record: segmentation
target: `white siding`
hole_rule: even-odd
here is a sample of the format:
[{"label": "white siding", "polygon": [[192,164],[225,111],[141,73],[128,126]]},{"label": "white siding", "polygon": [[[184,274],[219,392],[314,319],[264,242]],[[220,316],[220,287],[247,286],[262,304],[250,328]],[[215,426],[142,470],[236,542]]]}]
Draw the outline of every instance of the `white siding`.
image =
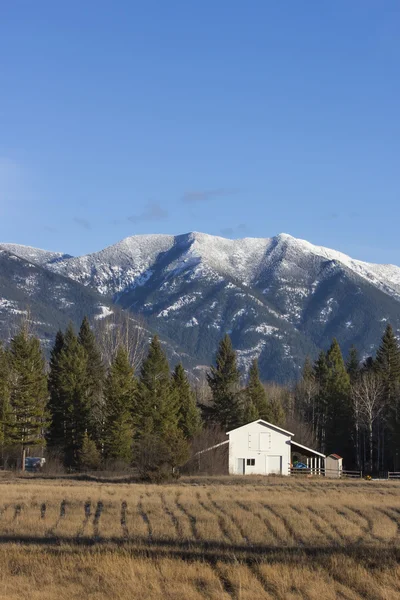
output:
[{"label": "white siding", "polygon": [[245,459],[245,474],[267,474],[277,472],[279,469],[283,475],[289,475],[290,471],[291,449],[290,442],[291,438],[289,434],[281,431],[263,423],[256,421],[229,433],[229,474],[240,474],[238,465],[243,463],[239,459]]}]

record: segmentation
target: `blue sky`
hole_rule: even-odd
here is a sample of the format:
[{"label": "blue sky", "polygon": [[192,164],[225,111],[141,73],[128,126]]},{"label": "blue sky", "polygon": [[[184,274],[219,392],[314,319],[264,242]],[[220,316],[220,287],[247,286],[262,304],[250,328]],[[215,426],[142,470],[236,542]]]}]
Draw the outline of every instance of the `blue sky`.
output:
[{"label": "blue sky", "polygon": [[399,227],[400,215],[400,76],[400,3],[396,0],[281,1],[244,0],[94,1],[15,1],[2,3],[0,23],[0,239],[78,254],[97,250],[131,234],[156,232],[181,233],[194,230],[232,237],[268,237],[283,232],[343,251],[367,261],[400,263]]}]

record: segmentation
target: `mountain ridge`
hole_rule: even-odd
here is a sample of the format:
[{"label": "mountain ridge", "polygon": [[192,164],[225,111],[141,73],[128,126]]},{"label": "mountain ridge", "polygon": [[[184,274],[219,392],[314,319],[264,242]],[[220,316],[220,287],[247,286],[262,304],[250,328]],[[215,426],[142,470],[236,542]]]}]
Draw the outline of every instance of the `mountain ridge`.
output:
[{"label": "mountain ridge", "polygon": [[192,356],[196,364],[208,364],[212,361],[220,338],[226,333],[230,334],[238,354],[239,363],[246,372],[252,359],[258,358],[263,378],[285,381],[297,378],[306,355],[315,356],[320,348],[326,348],[334,337],[338,338],[345,353],[354,342],[358,345],[362,359],[375,352],[385,322],[391,321],[396,331],[400,335],[400,267],[358,261],[343,253],[283,234],[270,238],[245,238],[234,240],[197,232],[191,232],[175,236],[160,234],[131,236],[98,252],[76,257],[15,245],[0,244],[0,249],[17,252],[44,269],[93,291],[106,302],[142,315],[153,329],[178,345],[184,355]]}]

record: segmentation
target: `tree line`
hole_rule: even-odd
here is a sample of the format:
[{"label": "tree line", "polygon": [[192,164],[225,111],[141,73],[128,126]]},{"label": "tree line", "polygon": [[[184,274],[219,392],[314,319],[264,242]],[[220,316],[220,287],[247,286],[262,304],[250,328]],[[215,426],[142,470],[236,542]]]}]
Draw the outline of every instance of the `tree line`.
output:
[{"label": "tree line", "polygon": [[400,347],[391,325],[388,323],[375,357],[369,357],[361,362],[356,347],[352,347],[345,362],[339,344],[335,339],[327,352],[321,351],[314,364],[307,358],[301,380],[294,389],[293,409],[299,419],[308,425],[317,444],[324,454],[335,452],[344,457],[347,468],[354,468],[369,472],[400,471]]},{"label": "tree line", "polygon": [[207,406],[199,406],[192,386],[182,364],[177,364],[172,372],[159,338],[154,336],[137,374],[132,364],[131,351],[122,343],[116,346],[106,360],[88,320],[84,319],[77,334],[71,323],[64,332],[58,330],[47,365],[38,339],[30,332],[27,319],[7,346],[0,345],[0,447],[3,459],[10,449],[19,449],[23,456],[28,448],[47,447],[47,457],[59,460],[66,469],[95,469],[103,465],[123,466],[135,465],[145,477],[168,475],[188,459],[191,440],[200,432],[205,423],[216,423],[222,428],[231,428],[259,417],[271,420],[284,421],[282,409],[269,402],[260,380],[256,361],[252,366],[247,387],[242,391],[236,355],[228,335],[221,342],[216,361],[208,376],[212,397]]},{"label": "tree line", "polygon": [[295,432],[297,441],[327,453],[336,452],[344,457],[346,466],[372,471],[399,470],[400,432],[400,348],[392,328],[388,325],[375,358],[370,357],[361,363],[356,348],[352,348],[346,362],[336,339],[327,351],[321,351],[316,361],[306,360],[300,381],[291,387],[262,384],[256,359],[252,361],[245,384],[238,366],[237,356],[228,334],[221,340],[214,363],[207,372],[205,388],[201,392],[190,380],[181,363],[172,370],[159,338],[154,335],[139,367],[133,351],[121,336],[105,353],[104,340],[95,334],[85,317],[77,333],[71,323],[65,331],[58,331],[47,364],[39,341],[30,331],[27,319],[7,346],[0,344],[0,451],[4,462],[12,449],[23,454],[29,447],[47,447],[47,456],[55,458],[67,469],[94,469],[102,467],[135,466],[145,478],[168,476],[187,461],[193,439],[205,428],[216,426],[223,432],[260,418]]}]

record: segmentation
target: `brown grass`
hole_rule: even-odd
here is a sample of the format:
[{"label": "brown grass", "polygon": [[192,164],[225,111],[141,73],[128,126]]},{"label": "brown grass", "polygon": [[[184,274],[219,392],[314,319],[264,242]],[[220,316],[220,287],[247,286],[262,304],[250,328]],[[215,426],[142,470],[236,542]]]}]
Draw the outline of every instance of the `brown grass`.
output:
[{"label": "brown grass", "polygon": [[34,478],[10,479],[3,477],[0,481],[0,599],[72,599],[87,596],[93,599],[185,599],[264,598],[322,600],[334,598],[391,600],[400,597],[400,487],[397,482],[333,481],[320,479],[246,478],[194,478],[163,486],[95,481],[50,480]]}]

